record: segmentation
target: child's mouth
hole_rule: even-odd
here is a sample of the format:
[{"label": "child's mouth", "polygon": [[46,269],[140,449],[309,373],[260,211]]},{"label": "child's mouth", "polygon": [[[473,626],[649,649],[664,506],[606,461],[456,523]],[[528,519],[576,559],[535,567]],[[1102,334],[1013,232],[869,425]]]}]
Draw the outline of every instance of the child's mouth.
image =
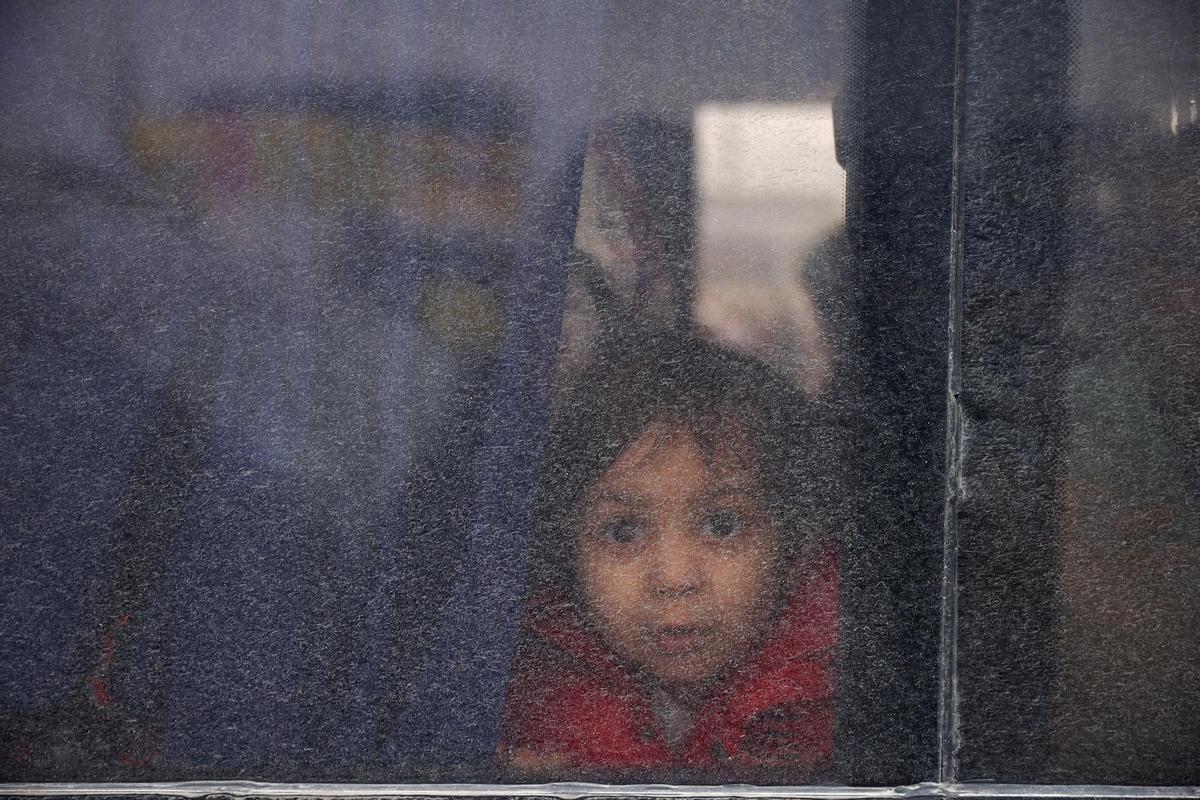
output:
[{"label": "child's mouth", "polygon": [[701,648],[709,630],[701,626],[666,626],[652,630],[651,639],[654,644],[661,652],[672,655],[686,655],[697,651]]}]

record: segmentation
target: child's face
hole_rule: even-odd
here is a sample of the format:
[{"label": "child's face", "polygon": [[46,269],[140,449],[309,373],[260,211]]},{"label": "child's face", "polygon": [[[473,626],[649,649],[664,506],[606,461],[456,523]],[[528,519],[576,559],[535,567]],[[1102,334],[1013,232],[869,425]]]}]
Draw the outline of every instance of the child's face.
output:
[{"label": "child's face", "polygon": [[682,428],[655,422],[631,443],[583,495],[576,569],[587,608],[605,641],[619,656],[676,689],[699,689],[745,655],[770,621],[779,604],[781,531],[762,505],[760,485],[743,456],[751,445],[734,425],[713,447],[707,459],[692,435]]}]

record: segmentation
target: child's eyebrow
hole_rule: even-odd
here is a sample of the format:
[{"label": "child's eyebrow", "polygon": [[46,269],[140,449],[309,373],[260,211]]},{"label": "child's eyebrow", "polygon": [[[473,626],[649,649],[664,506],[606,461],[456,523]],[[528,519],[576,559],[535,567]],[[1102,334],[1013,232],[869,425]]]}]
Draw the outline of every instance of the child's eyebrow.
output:
[{"label": "child's eyebrow", "polygon": [[605,501],[616,502],[632,505],[646,502],[642,496],[635,493],[618,491],[611,489],[600,488],[592,491],[589,499],[593,502]]},{"label": "child's eyebrow", "polygon": [[753,498],[757,498],[758,494],[754,487],[737,484],[730,484],[732,485],[720,486],[705,492],[701,495],[701,499],[707,500],[733,496],[745,496]]}]

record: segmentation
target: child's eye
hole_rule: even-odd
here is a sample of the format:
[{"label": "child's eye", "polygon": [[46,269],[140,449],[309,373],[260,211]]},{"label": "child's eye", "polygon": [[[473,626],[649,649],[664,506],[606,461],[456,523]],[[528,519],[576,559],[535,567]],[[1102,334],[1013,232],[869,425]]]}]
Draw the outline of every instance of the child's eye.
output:
[{"label": "child's eye", "polygon": [[709,536],[720,539],[728,538],[737,534],[745,527],[746,521],[742,514],[731,510],[723,510],[708,514],[704,522],[704,533]]},{"label": "child's eye", "polygon": [[627,544],[636,540],[642,533],[641,526],[634,520],[622,517],[612,519],[605,523],[602,529],[602,536],[607,540],[621,544]]}]

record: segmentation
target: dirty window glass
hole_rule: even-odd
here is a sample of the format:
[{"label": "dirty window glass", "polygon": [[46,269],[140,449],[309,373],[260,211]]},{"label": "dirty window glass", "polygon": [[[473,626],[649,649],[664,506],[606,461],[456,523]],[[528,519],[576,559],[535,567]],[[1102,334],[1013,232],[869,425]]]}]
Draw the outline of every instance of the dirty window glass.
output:
[{"label": "dirty window glass", "polygon": [[[959,691],[961,702],[960,778],[1056,783],[1193,784],[1200,778],[1198,597],[1200,543],[1197,539],[1200,330],[1196,260],[1200,17],[1193,3],[1078,2],[1049,13],[1035,4],[979,3],[966,56],[974,64],[966,83],[961,415]],[[1004,52],[1015,46],[1037,55],[1017,62]]]},{"label": "dirty window glass", "polygon": [[66,793],[64,782],[250,781],[407,786],[413,791],[462,793],[461,784],[600,783],[785,786],[813,792],[953,796],[1070,794],[1192,796],[1200,765],[1197,512],[1200,331],[1196,261],[1200,10],[1185,0],[893,4],[867,0],[744,3],[8,3],[0,29],[0,625],[0,780]]},{"label": "dirty window glass", "polygon": [[[917,783],[934,775],[946,308],[952,19],[931,12],[904,19],[830,0],[803,4],[570,7],[478,5],[15,4],[6,14],[3,50],[4,317],[0,369],[4,463],[4,679],[0,691],[4,776],[29,781],[227,779],[405,782],[583,780]],[[902,57],[888,42],[920,31],[925,43]],[[900,132],[881,108],[909,106]]]}]

